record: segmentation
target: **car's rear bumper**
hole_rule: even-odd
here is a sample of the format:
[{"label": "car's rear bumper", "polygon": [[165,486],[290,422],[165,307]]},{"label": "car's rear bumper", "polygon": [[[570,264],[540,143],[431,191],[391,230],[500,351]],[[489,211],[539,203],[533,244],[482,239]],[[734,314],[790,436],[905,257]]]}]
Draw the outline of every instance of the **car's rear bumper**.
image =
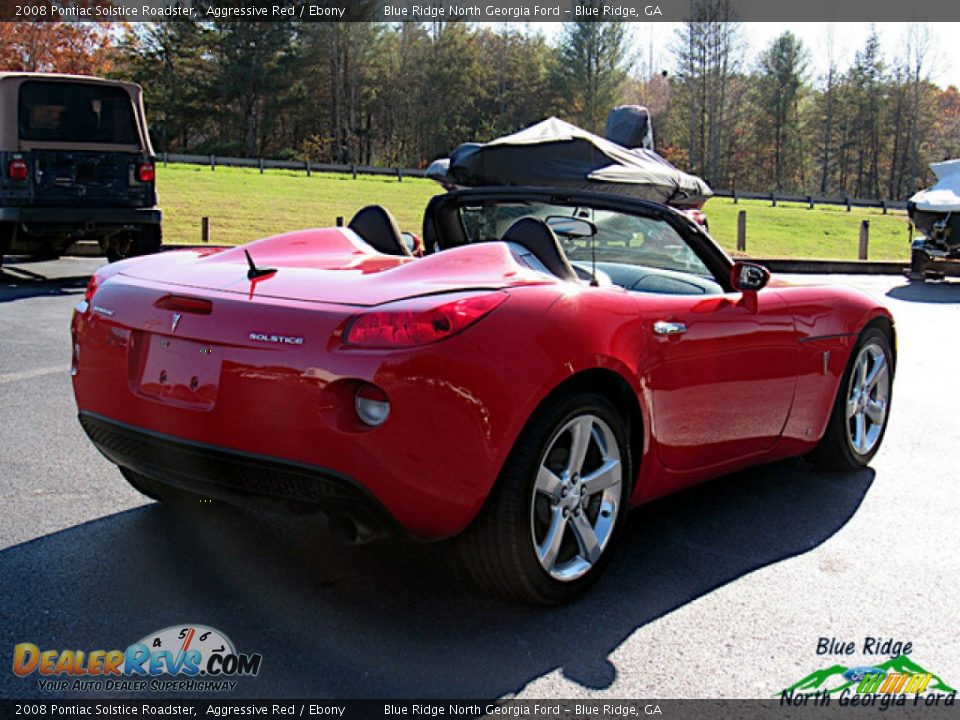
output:
[{"label": "car's rear bumper", "polygon": [[402,529],[381,504],[353,480],[329,469],[192,442],[114,421],[92,413],[80,412],[79,418],[81,425],[100,452],[111,461],[160,483],[205,497],[218,499],[232,504],[303,513],[319,512],[329,517],[345,515],[374,535],[402,533]]},{"label": "car's rear bumper", "polygon": [[161,223],[162,211],[158,208],[72,207],[48,206],[50,207],[0,207],[0,222],[17,222],[48,225],[79,224],[93,223],[95,225],[156,225]]}]

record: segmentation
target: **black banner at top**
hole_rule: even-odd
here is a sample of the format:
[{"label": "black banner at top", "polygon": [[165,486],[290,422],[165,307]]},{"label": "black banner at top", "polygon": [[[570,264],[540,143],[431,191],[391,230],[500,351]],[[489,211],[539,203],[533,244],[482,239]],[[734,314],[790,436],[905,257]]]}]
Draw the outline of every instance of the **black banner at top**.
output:
[{"label": "black banner at top", "polygon": [[[532,23],[577,21],[676,22],[690,19],[693,2],[689,0],[367,0],[179,0],[0,0],[0,21],[147,22],[176,21],[286,21],[311,22],[356,21],[431,22],[439,21],[512,22]],[[908,3],[897,0],[813,0],[729,0],[729,19],[745,21],[905,22],[922,21],[960,21],[960,3],[941,0],[912,0]],[[711,0],[694,0],[701,4]]]}]

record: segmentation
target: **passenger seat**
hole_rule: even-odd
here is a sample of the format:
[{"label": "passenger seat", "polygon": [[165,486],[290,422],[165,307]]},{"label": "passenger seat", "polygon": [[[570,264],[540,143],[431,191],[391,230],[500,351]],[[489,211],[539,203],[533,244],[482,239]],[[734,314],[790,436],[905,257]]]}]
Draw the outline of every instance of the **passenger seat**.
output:
[{"label": "passenger seat", "polygon": [[357,212],[348,225],[348,228],[379,252],[391,255],[411,256],[411,252],[403,240],[401,232],[395,220],[386,208],[379,205],[370,205]]}]

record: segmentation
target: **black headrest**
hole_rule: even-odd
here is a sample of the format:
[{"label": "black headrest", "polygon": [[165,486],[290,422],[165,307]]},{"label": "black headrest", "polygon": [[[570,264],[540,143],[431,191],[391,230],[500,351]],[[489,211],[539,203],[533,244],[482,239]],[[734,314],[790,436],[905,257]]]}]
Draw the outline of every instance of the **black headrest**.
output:
[{"label": "black headrest", "polygon": [[357,212],[347,226],[370,245],[380,252],[392,255],[411,255],[410,250],[403,241],[401,232],[394,218],[384,207],[377,205],[370,205]]},{"label": "black headrest", "polygon": [[551,273],[564,280],[576,280],[577,276],[567,259],[554,232],[544,221],[533,217],[524,217],[515,222],[506,230],[501,241],[517,243],[531,252]]}]

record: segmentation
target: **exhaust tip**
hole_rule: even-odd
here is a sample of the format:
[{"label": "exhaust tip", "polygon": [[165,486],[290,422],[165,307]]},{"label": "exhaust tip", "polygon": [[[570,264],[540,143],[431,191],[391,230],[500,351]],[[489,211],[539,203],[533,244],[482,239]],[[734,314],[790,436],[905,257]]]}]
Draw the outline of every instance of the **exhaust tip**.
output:
[{"label": "exhaust tip", "polygon": [[357,523],[351,516],[344,514],[338,514],[329,518],[328,523],[328,530],[335,539],[346,544],[354,544],[358,542],[359,534],[359,529]]},{"label": "exhaust tip", "polygon": [[374,540],[384,535],[383,528],[378,529],[346,513],[339,513],[330,517],[328,521],[328,530],[335,539],[345,544],[363,544]]}]

